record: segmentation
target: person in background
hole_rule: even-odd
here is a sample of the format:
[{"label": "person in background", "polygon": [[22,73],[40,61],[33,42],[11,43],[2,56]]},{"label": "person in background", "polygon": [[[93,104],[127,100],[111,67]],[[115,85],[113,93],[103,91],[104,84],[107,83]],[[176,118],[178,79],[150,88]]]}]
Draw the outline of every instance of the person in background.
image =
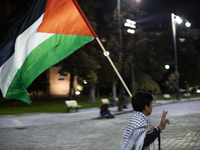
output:
[{"label": "person in background", "polygon": [[103,116],[108,115],[109,118],[114,118],[114,117],[110,112],[108,108],[108,104],[103,104],[100,109],[100,115]]}]

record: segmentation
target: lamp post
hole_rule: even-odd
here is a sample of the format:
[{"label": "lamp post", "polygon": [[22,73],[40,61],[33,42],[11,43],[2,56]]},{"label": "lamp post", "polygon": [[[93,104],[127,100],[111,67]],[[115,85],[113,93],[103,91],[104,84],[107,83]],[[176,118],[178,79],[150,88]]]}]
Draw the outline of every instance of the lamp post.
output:
[{"label": "lamp post", "polygon": [[[121,66],[121,73],[123,79],[124,76],[124,71],[123,62],[123,58],[122,43],[122,38],[121,23],[121,7],[120,9],[121,1],[119,0],[117,0],[117,4],[118,16],[118,23],[119,37],[120,51],[119,55],[122,61]],[[124,89],[122,82],[120,85],[120,95],[119,100],[118,111],[122,111],[122,105],[124,100],[123,100],[125,92]]]},{"label": "lamp post", "polygon": [[[128,27],[127,32],[127,33],[131,34],[130,35],[135,33],[135,30],[134,30],[136,27],[136,22],[129,19],[126,19],[126,23],[125,21],[124,26]],[[134,73],[133,58],[133,53],[131,50],[131,58],[132,56],[131,65],[131,70],[132,84],[132,94],[136,93],[135,92],[135,86],[134,77]],[[130,49],[132,49],[132,40],[130,44]]]},{"label": "lamp post", "polygon": [[[176,36],[176,26],[177,22],[179,24],[181,24],[183,20],[178,16],[173,13],[171,13],[172,30],[173,36],[174,47],[175,59],[175,66],[174,64],[175,68],[175,75],[177,83],[176,95],[176,99],[179,100],[180,100],[179,95],[179,86],[178,71],[178,66],[177,55],[177,51]],[[184,19],[186,23],[185,22],[186,27],[190,27],[191,25],[188,21]]]}]

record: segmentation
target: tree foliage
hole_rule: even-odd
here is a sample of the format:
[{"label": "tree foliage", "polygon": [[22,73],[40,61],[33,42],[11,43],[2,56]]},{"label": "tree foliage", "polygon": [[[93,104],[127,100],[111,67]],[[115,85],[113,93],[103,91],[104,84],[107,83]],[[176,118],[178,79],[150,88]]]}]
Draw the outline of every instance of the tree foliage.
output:
[{"label": "tree foliage", "polygon": [[[106,13],[101,21],[98,20],[96,11],[100,5],[100,1],[96,0],[77,0],[83,11],[98,35],[100,39],[103,38],[107,39],[103,43],[103,44],[108,52],[109,50],[112,61],[120,72],[123,64],[123,77],[129,88],[131,87],[131,71],[130,64],[133,59],[136,90],[142,90],[153,91],[155,90],[161,92],[160,87],[163,88],[163,85],[169,85],[169,88],[175,87],[173,80],[173,74],[175,70],[173,68],[169,71],[164,69],[164,65],[167,64],[174,65],[174,53],[172,35],[171,26],[165,30],[151,31],[143,31],[141,26],[137,25],[136,32],[133,36],[126,32],[127,28],[123,26],[125,21],[128,18],[132,20],[137,20],[145,16],[145,12],[141,11],[137,6],[134,0],[121,0],[121,15],[122,47],[120,47],[118,17],[117,7],[112,13]],[[112,68],[97,42],[94,41],[88,44],[87,44],[57,65],[62,65],[60,72],[59,73],[67,76],[66,72],[71,73],[70,94],[71,96],[75,95],[72,82],[74,77],[77,76],[79,83],[91,89],[89,101],[95,101],[94,93],[96,87],[97,93],[101,93],[101,89],[106,89],[111,88],[114,84],[117,86],[118,77]],[[200,37],[194,41],[193,36],[188,34],[184,34],[188,31],[182,32],[182,28],[177,28],[177,43],[178,65],[178,71],[180,74],[179,83],[180,87],[184,87],[186,82],[191,86],[200,86],[200,78],[197,77],[200,73]],[[0,14],[0,39],[2,39],[8,29],[12,24],[22,9],[28,2],[27,0],[2,0],[0,8],[1,13]],[[41,75],[33,83],[28,90],[38,89],[44,91],[48,90],[42,87],[47,85],[43,75]],[[184,42],[179,41],[180,37],[185,38]],[[87,80],[87,85],[83,84],[83,80]]]},{"label": "tree foliage", "polygon": [[[89,96],[89,100],[91,102],[95,101],[94,91],[95,93],[95,85],[98,81],[97,72],[97,70],[100,66],[96,58],[99,54],[98,55],[99,51],[97,49],[97,43],[93,41],[92,43],[87,44],[71,55],[60,63],[61,67],[60,73],[63,74],[68,71],[71,75],[71,77],[77,76],[80,84],[83,84],[83,80],[87,80],[87,85],[83,85],[93,89],[89,90],[92,92]],[[99,4],[96,0],[90,0],[88,1],[78,1],[80,5],[87,17],[94,29],[96,29],[97,23],[96,25],[95,18],[95,10],[98,8]],[[74,96],[76,92],[72,93],[71,94],[71,89],[73,89],[73,85],[74,84],[70,83],[70,97]],[[71,82],[75,81],[73,79],[69,81]]]},{"label": "tree foliage", "polygon": [[179,87],[178,82],[180,75],[178,72],[174,72],[173,74],[172,72],[168,78],[168,80],[166,80],[166,85],[168,88],[168,90],[173,92],[174,94],[177,88],[178,90],[178,85]]}]

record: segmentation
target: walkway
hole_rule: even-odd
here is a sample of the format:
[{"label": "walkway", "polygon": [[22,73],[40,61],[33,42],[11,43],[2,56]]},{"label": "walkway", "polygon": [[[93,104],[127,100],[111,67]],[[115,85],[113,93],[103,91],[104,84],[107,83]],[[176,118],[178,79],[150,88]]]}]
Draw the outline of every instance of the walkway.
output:
[{"label": "walkway", "polygon": [[[0,116],[0,150],[77,150],[115,150],[120,149],[121,139],[127,123],[131,115],[132,107],[130,106],[122,111],[120,116],[116,106],[111,108],[110,107],[111,113],[115,114],[115,119],[93,119],[99,117],[99,109],[96,108],[80,110],[79,112],[63,113],[45,113],[18,115],[8,115]],[[165,150],[199,150],[200,144],[200,101],[197,99],[183,99],[180,101],[167,100],[163,101],[154,101],[154,106],[152,114],[149,117],[153,125],[155,126],[159,124],[162,110],[168,110],[169,112],[167,116],[170,120],[171,124],[165,129],[161,135],[162,143],[162,149]],[[155,141],[156,147],[157,145],[157,141]]]}]

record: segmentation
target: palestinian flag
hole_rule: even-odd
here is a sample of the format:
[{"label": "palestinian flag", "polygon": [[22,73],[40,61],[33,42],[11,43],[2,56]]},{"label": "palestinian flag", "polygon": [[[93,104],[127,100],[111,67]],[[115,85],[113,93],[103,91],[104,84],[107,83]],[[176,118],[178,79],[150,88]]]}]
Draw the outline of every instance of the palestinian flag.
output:
[{"label": "palestinian flag", "polygon": [[0,46],[0,88],[2,92],[4,97],[10,99],[17,99],[21,100],[30,104],[31,102],[28,93],[26,89],[34,80],[38,76],[47,69],[65,58],[71,54],[85,44],[93,40],[96,36],[96,35],[84,14],[79,6],[75,0],[34,0],[21,14],[16,22],[13,26],[9,31],[7,35],[2,42]]}]

